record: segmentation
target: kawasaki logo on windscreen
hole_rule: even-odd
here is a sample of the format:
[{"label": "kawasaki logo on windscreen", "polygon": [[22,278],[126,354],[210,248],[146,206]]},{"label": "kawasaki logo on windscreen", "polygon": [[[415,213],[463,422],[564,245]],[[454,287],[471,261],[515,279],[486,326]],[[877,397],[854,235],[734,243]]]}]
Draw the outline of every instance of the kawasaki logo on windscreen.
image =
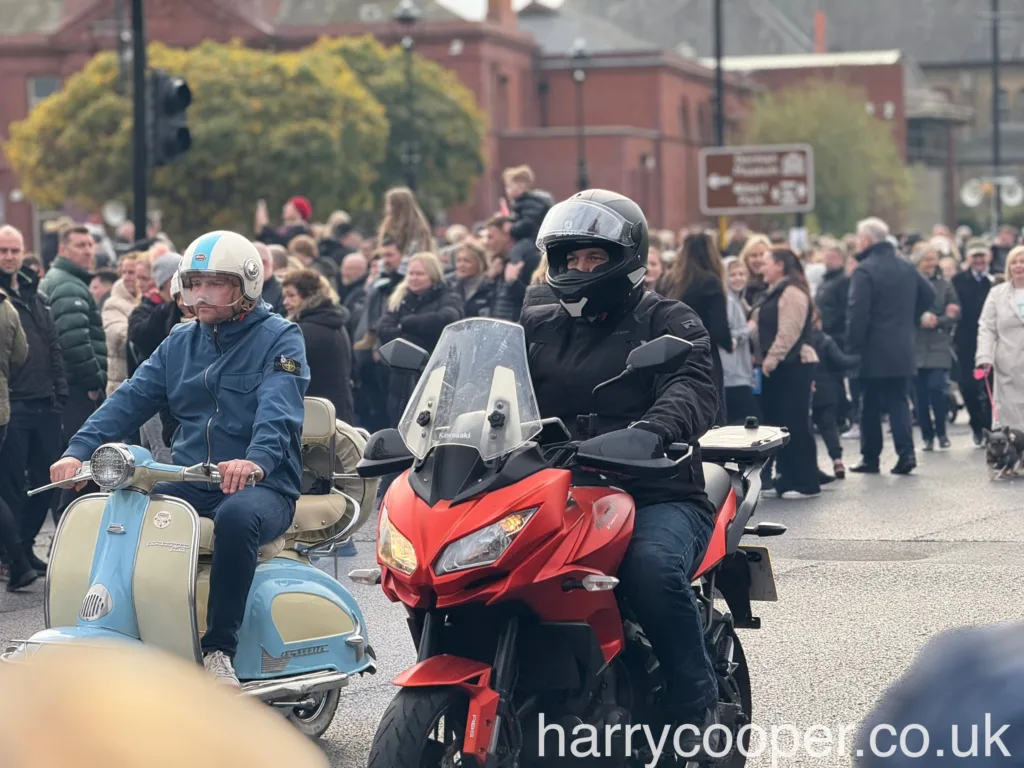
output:
[{"label": "kawasaki logo on windscreen", "polygon": [[443,432],[438,434],[438,439],[443,440],[470,439],[471,435],[467,432]]}]

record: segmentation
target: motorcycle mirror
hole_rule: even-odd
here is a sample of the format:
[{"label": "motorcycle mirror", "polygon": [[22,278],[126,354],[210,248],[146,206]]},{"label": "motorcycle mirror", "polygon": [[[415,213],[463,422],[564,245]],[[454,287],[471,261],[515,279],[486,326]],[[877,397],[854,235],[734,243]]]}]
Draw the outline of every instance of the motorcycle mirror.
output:
[{"label": "motorcycle mirror", "polygon": [[389,367],[396,370],[421,373],[431,355],[427,351],[403,339],[396,339],[380,347],[380,353],[382,358]]},{"label": "motorcycle mirror", "polygon": [[363,457],[358,463],[356,469],[357,474],[363,478],[375,478],[401,472],[411,467],[414,461],[414,457],[409,451],[399,431],[393,428],[382,430],[371,435],[364,449]]},{"label": "motorcycle mirror", "polygon": [[664,373],[676,370],[685,360],[693,349],[693,343],[672,335],[664,335],[632,350],[627,358],[627,369],[634,370],[642,370],[657,373]]}]

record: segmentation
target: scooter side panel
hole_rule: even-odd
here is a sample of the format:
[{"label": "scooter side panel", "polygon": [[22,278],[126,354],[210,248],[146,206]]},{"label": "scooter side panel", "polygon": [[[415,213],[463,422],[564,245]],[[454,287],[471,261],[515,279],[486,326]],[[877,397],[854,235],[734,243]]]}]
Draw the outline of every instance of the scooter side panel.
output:
[{"label": "scooter side panel", "polygon": [[46,580],[44,607],[45,627],[72,627],[78,622],[78,615],[84,598],[91,584],[90,577],[108,493],[86,495],[73,501],[66,509],[61,518],[55,534]]},{"label": "scooter side panel", "polygon": [[367,670],[375,662],[366,652],[368,641],[364,618],[355,600],[342,585],[312,565],[282,558],[275,559],[258,565],[239,636],[239,643],[234,665],[240,679],[249,680],[298,675],[312,671],[331,670],[352,674]]},{"label": "scooter side panel", "polygon": [[140,637],[148,644],[190,661],[201,661],[195,610],[197,565],[199,542],[199,518],[191,506],[179,499],[158,494],[150,497],[140,534],[133,580],[133,593]]}]

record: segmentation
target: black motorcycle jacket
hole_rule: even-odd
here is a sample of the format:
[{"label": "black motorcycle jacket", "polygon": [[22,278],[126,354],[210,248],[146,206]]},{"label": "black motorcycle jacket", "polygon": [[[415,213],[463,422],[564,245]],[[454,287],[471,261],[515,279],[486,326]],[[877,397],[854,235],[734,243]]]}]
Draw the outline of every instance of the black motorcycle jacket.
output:
[{"label": "black motorcycle jacket", "polygon": [[[715,512],[704,490],[704,479],[697,441],[713,426],[718,408],[718,395],[712,375],[712,360],[709,335],[696,313],[687,305],[645,291],[619,321],[606,325],[597,325],[572,318],[559,303],[525,306],[521,321],[525,329],[531,374],[542,418],[558,417],[576,438],[576,415],[598,414],[598,434],[629,427],[636,422],[645,422],[638,427],[657,433],[666,447],[673,442],[688,442],[695,446],[691,466],[669,480],[630,480],[620,486],[634,497],[637,507],[661,502],[690,501],[707,510],[710,520]],[[638,371],[592,395],[593,387],[623,372],[629,351],[668,333],[691,342],[695,347],[676,372],[661,375]]]}]

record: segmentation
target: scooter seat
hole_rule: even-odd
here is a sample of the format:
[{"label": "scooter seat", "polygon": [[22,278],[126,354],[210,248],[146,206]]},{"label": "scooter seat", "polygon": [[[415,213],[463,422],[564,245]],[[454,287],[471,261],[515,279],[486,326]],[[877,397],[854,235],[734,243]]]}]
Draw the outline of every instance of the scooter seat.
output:
[{"label": "scooter seat", "polygon": [[[214,521],[206,517],[200,517],[199,557],[212,557],[214,550]],[[272,559],[282,552],[287,544],[283,535],[260,547],[258,551],[258,561],[261,562]]]}]

